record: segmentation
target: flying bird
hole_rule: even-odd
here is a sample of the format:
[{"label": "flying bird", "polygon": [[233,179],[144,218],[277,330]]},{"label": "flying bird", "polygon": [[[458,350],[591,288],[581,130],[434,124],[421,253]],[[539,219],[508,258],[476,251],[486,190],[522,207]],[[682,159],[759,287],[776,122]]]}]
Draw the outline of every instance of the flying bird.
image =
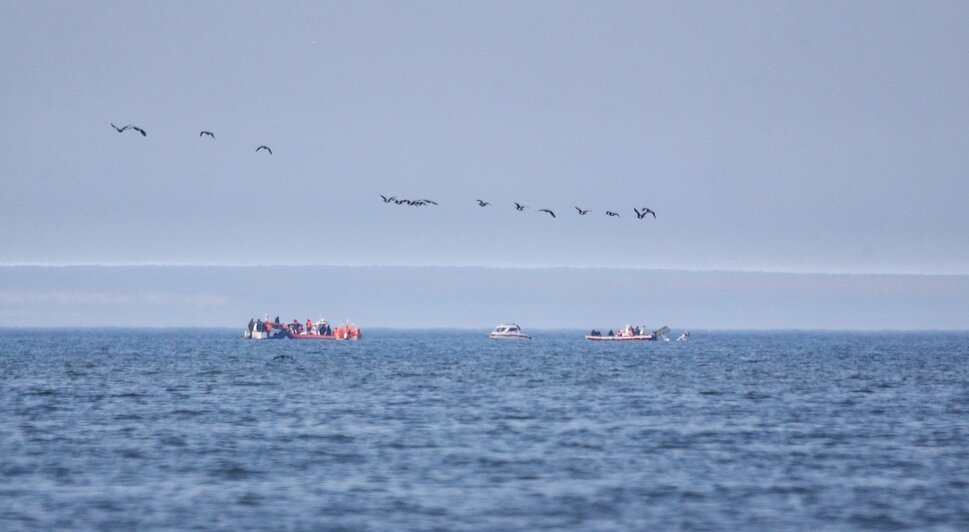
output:
[{"label": "flying bird", "polygon": [[120,128],[115,125],[111,122],[111,127],[115,129],[118,133],[121,133],[130,127],[132,126],[128,125],[127,125]]},{"label": "flying bird", "polygon": [[575,208],[578,212],[579,215],[583,215],[583,216],[589,213],[590,211],[588,210],[584,210],[576,206]]},{"label": "flying bird", "polygon": [[516,210],[520,211],[524,211],[528,207],[522,204],[515,202],[515,206]]},{"label": "flying bird", "polygon": [[543,212],[547,213],[553,217],[554,218],[556,218],[556,216],[554,212],[548,209],[541,209],[536,212]]},{"label": "flying bird", "polygon": [[389,197],[389,198],[381,194],[380,196],[384,202],[385,203],[389,203],[392,201],[396,201],[396,198],[393,196]]},{"label": "flying bird", "polygon": [[260,145],[255,151],[257,152],[264,149],[271,155],[272,155],[272,151],[269,147],[264,145]]},{"label": "flying bird", "polygon": [[490,205],[490,203],[479,199],[476,199],[477,202],[480,207],[484,207],[488,205]]},{"label": "flying bird", "polygon": [[209,131],[201,131],[199,135],[201,137],[204,135],[206,135],[214,139],[215,137],[213,133]]},{"label": "flying bird", "polygon": [[438,205],[438,203],[434,201],[427,199],[424,199],[420,200],[420,201],[427,204]]},{"label": "flying bird", "polygon": [[652,214],[653,217],[656,218],[656,213],[650,209],[644,207],[642,212],[635,208],[633,209],[636,213],[637,217],[637,219],[642,219],[648,214]]},{"label": "flying bird", "polygon": [[609,216],[617,217],[621,216],[617,213],[612,211],[606,211],[606,215]]}]

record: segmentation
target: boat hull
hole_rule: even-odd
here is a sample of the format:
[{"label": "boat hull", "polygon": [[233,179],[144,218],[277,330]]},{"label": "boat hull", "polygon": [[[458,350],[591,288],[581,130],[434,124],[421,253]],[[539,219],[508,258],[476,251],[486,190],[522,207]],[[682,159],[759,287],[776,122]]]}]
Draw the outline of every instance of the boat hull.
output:
[{"label": "boat hull", "polygon": [[586,335],[585,339],[592,341],[655,341],[659,338],[654,335],[650,334],[648,335],[626,336],[596,336]]},{"label": "boat hull", "polygon": [[281,332],[269,333],[265,331],[244,331],[242,336],[244,339],[255,340],[273,340],[284,339],[288,337],[287,335]]},{"label": "boat hull", "polygon": [[290,333],[287,338],[294,340],[338,341],[353,340],[358,340],[360,337],[340,337],[336,335],[301,334],[294,334]]},{"label": "boat hull", "polygon": [[502,334],[490,333],[489,336],[491,339],[502,340],[529,340],[532,338],[530,336],[523,334]]}]

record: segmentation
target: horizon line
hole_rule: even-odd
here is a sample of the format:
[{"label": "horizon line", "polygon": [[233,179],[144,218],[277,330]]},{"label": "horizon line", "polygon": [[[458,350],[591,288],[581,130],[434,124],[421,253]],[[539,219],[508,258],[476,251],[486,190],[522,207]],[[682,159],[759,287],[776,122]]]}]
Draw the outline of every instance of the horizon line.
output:
[{"label": "horizon line", "polygon": [[[786,332],[799,333],[943,333],[965,334],[969,333],[969,329],[929,328],[858,328],[795,328],[788,327],[770,328],[720,328],[698,327],[677,327],[676,329],[685,331],[689,330],[705,333],[782,333]],[[154,331],[173,330],[236,330],[241,326],[231,325],[187,326],[172,325],[168,326],[136,325],[116,326],[112,325],[73,325],[69,328],[76,330],[150,330]],[[434,331],[473,332],[487,331],[492,327],[432,326],[425,327],[417,326],[399,326],[375,325],[366,327],[370,330],[385,331]],[[546,333],[569,331],[585,331],[588,327],[555,326],[557,327],[529,327],[528,330]],[[50,330],[48,325],[30,325],[20,326],[0,325],[0,331],[41,329]]]},{"label": "horizon line", "polygon": [[149,267],[164,268],[298,268],[320,267],[341,268],[399,268],[422,269],[480,269],[503,270],[597,270],[708,273],[784,274],[795,275],[836,275],[869,276],[929,276],[948,277],[969,276],[969,273],[947,272],[885,271],[853,270],[840,271],[824,270],[763,269],[741,268],[698,268],[599,266],[547,265],[543,266],[525,265],[520,266],[512,265],[424,264],[375,264],[269,263],[236,264],[224,263],[173,263],[150,262],[110,263],[80,262],[76,263],[0,263],[0,268],[70,268],[74,267],[127,268]]}]

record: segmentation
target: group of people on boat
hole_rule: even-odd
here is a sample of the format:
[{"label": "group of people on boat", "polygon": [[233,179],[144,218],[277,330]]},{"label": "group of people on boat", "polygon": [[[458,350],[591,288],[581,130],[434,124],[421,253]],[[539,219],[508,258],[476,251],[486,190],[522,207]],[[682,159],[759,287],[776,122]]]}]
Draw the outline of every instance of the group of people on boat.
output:
[{"label": "group of people on boat", "polygon": [[292,323],[288,325],[289,330],[294,334],[322,335],[327,336],[333,336],[333,330],[329,324],[322,318],[315,323],[310,319],[306,320],[305,325],[294,319]]},{"label": "group of people on boat", "polygon": [[[649,334],[648,330],[645,325],[639,326],[632,326],[628,325],[624,328],[620,328],[618,332],[611,330],[604,336],[611,337],[626,337],[639,336]],[[593,329],[588,336],[600,337],[604,335],[600,331]]]},{"label": "group of people on boat", "polygon": [[305,331],[310,334],[332,334],[332,330],[325,320],[320,320],[316,325],[311,320],[307,319],[305,328],[299,321],[295,319],[290,324],[282,324],[278,315],[273,321],[251,318],[248,324],[247,330],[251,332],[270,332],[274,329],[299,334]]},{"label": "group of people on boat", "polygon": [[323,340],[357,340],[361,338],[361,332],[359,328],[352,324],[348,323],[344,325],[333,328],[328,324],[326,320],[321,319],[314,323],[312,320],[307,319],[305,325],[296,320],[287,326],[289,331],[289,338],[301,340],[312,340],[316,339]]},{"label": "group of people on boat", "polygon": [[274,321],[270,321],[267,316],[265,320],[252,318],[249,322],[246,330],[243,335],[246,339],[279,339],[288,337],[288,329],[281,325],[278,316]]},{"label": "group of people on boat", "polygon": [[253,318],[249,320],[249,324],[244,335],[247,338],[281,338],[298,336],[304,338],[308,336],[323,337],[335,337],[341,339],[356,339],[360,337],[360,329],[348,323],[345,327],[332,328],[328,322],[321,318],[314,323],[312,319],[307,319],[305,325],[296,319],[289,323],[281,323],[278,315],[272,322],[267,315],[265,320]]}]

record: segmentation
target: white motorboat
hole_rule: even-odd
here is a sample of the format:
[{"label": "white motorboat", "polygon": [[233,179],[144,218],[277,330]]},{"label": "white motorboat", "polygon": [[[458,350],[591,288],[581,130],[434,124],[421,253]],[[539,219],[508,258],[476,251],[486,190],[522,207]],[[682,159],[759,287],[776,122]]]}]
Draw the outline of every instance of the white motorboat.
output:
[{"label": "white motorboat", "polygon": [[518,325],[513,323],[511,323],[498,325],[488,336],[493,339],[516,339],[531,340],[530,336],[523,333]]},{"label": "white motorboat", "polygon": [[285,327],[278,322],[278,317],[275,322],[270,322],[267,315],[266,320],[259,320],[251,319],[246,329],[243,333],[242,337],[246,339],[256,340],[279,339],[287,338],[287,331]]}]

